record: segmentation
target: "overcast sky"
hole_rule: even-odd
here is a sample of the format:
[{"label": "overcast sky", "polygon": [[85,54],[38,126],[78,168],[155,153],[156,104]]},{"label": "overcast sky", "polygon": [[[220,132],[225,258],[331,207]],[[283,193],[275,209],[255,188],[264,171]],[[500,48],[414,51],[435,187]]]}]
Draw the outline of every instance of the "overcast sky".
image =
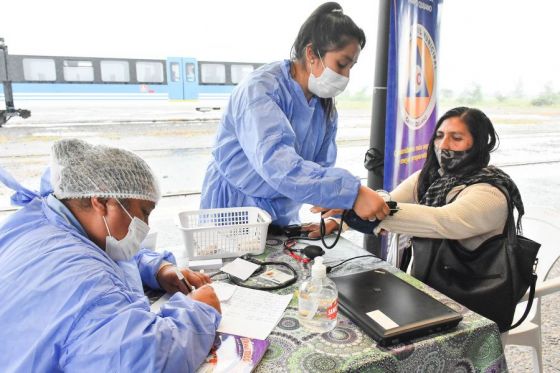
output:
[{"label": "overcast sky", "polygon": [[[0,36],[5,38],[12,54],[145,58],[163,59],[169,56],[190,56],[203,60],[266,62],[288,58],[291,46],[301,24],[322,1],[308,0],[165,0],[157,2],[152,0],[98,0],[94,2],[73,0],[3,0],[0,9]],[[520,81],[526,92],[534,94],[542,90],[545,84],[552,83],[555,90],[560,90],[560,51],[557,38],[557,29],[560,1],[552,0],[446,0],[443,5],[441,22],[439,86],[459,92],[477,83],[481,85],[486,94],[510,93]],[[368,39],[366,47],[351,74],[350,90],[373,86],[374,61],[376,42],[378,1],[364,0],[340,0],[344,10],[366,33]]]}]

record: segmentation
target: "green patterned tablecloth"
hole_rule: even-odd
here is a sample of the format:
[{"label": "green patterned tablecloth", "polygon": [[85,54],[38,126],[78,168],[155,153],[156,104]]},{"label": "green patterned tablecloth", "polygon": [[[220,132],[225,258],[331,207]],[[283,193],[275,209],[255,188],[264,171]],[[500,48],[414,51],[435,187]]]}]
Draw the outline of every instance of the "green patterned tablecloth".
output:
[{"label": "green patterned tablecloth", "polygon": [[[376,258],[370,257],[355,260],[333,270],[329,277],[381,267],[386,269],[464,315],[464,319],[453,331],[435,334],[406,343],[386,348],[380,347],[351,321],[339,312],[337,328],[325,334],[309,333],[299,324],[297,316],[297,296],[293,298],[280,321],[269,337],[270,347],[255,372],[319,372],[323,373],[348,371],[357,372],[466,372],[507,372],[507,367],[498,329],[494,323],[467,309],[412,277]],[[288,288],[277,290],[278,295],[293,293],[298,287],[306,270],[303,265],[284,253],[281,241],[270,237],[265,253],[257,258],[278,261],[285,261],[297,268],[300,276],[298,283]],[[341,238],[337,246],[333,250],[328,250],[324,260],[328,264],[335,264],[346,258],[367,254],[364,250]]]}]

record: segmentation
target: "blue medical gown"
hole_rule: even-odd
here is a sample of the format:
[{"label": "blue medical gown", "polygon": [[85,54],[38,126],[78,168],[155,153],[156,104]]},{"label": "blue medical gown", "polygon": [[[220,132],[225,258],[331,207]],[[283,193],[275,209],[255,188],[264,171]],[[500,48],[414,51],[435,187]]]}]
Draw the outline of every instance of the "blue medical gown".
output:
[{"label": "blue medical gown", "polygon": [[[13,198],[27,205],[7,218],[0,228],[0,368],[3,372],[53,372],[62,371],[85,372],[192,372],[202,363],[211,348],[221,316],[210,306],[193,300],[180,293],[175,293],[158,314],[150,312],[150,305],[142,290],[142,283],[155,288],[159,288],[155,275],[163,259],[175,261],[171,254],[163,255],[142,249],[131,261],[117,263],[85,236],[82,230],[74,225],[50,203],[48,197],[30,196],[24,192]],[[0,180],[5,176],[0,168]]]},{"label": "blue medical gown", "polygon": [[290,75],[290,61],[285,60],[261,67],[243,80],[233,92],[219,127],[212,159],[208,167],[202,190],[201,208],[256,206],[266,210],[276,224],[283,225],[299,222],[299,212],[302,202],[332,208],[352,208],[360,185],[360,181],[346,170],[334,167],[337,151],[335,141],[337,126],[337,115],[327,121],[320,102],[315,96],[308,102],[301,87]]}]

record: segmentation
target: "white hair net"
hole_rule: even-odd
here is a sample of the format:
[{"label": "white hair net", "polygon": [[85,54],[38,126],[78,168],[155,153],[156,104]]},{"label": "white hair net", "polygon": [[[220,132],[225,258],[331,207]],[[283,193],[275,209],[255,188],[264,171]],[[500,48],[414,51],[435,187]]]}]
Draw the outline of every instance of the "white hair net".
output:
[{"label": "white hair net", "polygon": [[95,146],[78,139],[66,139],[55,142],[51,150],[51,182],[55,196],[59,199],[97,197],[128,199],[137,199],[157,202],[160,197],[159,185],[153,172],[146,162],[134,153],[122,149],[99,145]]}]

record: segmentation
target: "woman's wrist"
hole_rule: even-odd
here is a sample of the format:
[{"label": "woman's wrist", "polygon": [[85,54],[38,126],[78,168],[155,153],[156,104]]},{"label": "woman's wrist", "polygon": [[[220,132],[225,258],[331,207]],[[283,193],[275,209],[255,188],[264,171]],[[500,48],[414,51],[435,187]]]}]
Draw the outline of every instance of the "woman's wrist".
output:
[{"label": "woman's wrist", "polygon": [[159,283],[158,277],[159,279],[159,274],[160,274],[163,268],[170,266],[174,266],[174,264],[170,262],[163,260],[162,261],[157,272],[156,273],[156,279]]},{"label": "woman's wrist", "polygon": [[378,189],[377,191],[376,189],[377,194],[386,202],[391,201],[392,199],[390,193],[387,191],[382,189]]},{"label": "woman's wrist", "polygon": [[339,230],[340,228],[340,219],[333,217],[329,217],[325,219],[327,220],[325,221],[331,221],[336,223],[336,228],[333,230]]}]

